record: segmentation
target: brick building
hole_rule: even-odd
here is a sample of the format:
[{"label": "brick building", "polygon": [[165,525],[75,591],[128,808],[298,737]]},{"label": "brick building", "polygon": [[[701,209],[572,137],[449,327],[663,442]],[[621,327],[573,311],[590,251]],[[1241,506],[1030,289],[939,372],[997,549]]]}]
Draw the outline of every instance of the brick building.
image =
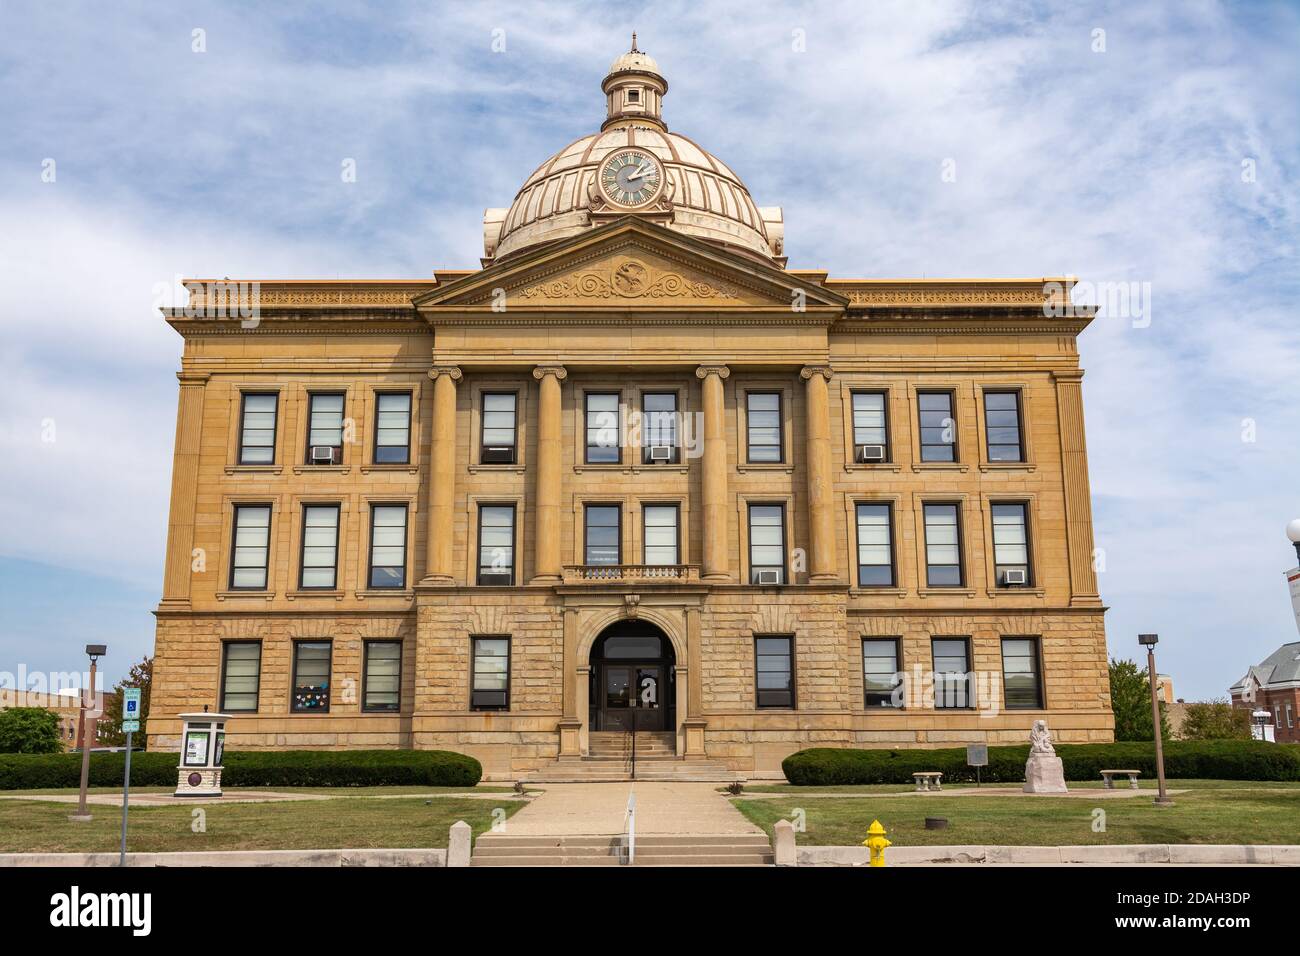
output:
[{"label": "brick building", "polygon": [[[590,752],[595,735],[624,733],[632,716],[680,755],[754,774],[777,774],[782,757],[808,745],[924,747],[1024,741],[1034,720],[1046,717],[1060,742],[1112,739],[1102,606],[1096,585],[1077,340],[1092,312],[1069,305],[1070,279],[944,280],[844,279],[786,267],[782,210],[757,206],[734,171],[662,121],[667,82],[652,59],[636,50],[617,58],[602,86],[607,114],[602,126],[538,166],[507,209],[487,210],[482,267],[405,281],[189,282],[190,304],[165,312],[183,342],[167,565],[158,619],[150,746],[175,746],[179,712],[207,706],[232,714],[230,747],[438,747],[475,754],[497,780]],[[231,295],[256,307],[230,315]]]},{"label": "brick building", "polygon": [[1247,708],[1252,711],[1263,710],[1271,714],[1274,740],[1279,743],[1300,743],[1300,641],[1283,645],[1258,665],[1250,667],[1246,675],[1229,689],[1233,707]]}]

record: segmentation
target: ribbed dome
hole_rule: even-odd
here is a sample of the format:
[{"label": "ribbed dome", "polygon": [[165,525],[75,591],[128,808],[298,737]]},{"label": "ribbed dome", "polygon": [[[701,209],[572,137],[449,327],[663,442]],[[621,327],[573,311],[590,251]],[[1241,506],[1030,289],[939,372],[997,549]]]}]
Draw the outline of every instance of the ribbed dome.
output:
[{"label": "ribbed dome", "polygon": [[[667,86],[654,59],[634,47],[615,60],[602,86],[607,98],[607,117],[601,131],[574,141],[539,166],[522,186],[509,209],[489,209],[485,217],[485,261],[504,258],[530,247],[578,234],[616,215],[638,215],[678,231],[713,241],[783,264],[783,222],[780,208],[757,208],[745,185],[728,166],[687,137],[668,131],[660,116],[660,103]],[[618,151],[632,149],[652,155],[661,167],[663,183],[653,200],[638,206],[620,206],[602,193],[598,180],[602,163]]]}]

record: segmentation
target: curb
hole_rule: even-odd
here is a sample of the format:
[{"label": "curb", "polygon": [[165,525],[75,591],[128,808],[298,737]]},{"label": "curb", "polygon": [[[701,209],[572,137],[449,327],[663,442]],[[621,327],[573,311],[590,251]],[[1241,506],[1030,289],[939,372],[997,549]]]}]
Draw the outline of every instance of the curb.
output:
[{"label": "curb", "polygon": [[[443,849],[321,849],[317,850],[283,850],[127,853],[126,860],[128,867],[198,867],[381,867],[446,867],[447,850]],[[119,853],[17,853],[0,855],[0,867],[117,867],[119,860]]]},{"label": "curb", "polygon": [[[1123,865],[1276,865],[1300,866],[1300,845],[1190,845],[1138,844],[1132,845],[1059,846],[991,846],[971,845],[892,847],[886,853],[887,864],[898,865],[1057,865],[1080,864]],[[797,866],[856,866],[866,864],[869,854],[864,846],[804,846],[797,849]]]}]

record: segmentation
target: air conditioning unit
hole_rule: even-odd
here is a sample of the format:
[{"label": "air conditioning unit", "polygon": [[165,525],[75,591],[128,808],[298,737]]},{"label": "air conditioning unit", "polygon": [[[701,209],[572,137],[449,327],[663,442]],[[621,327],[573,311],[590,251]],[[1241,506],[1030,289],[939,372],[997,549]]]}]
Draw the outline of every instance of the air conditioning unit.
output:
[{"label": "air conditioning unit", "polygon": [[757,582],[760,586],[765,585],[779,585],[781,582],[781,572],[776,569],[762,569],[757,572]]},{"label": "air conditioning unit", "polygon": [[659,462],[664,463],[670,463],[672,459],[672,446],[666,445],[655,445],[649,447],[649,460],[653,463]]},{"label": "air conditioning unit", "polygon": [[341,448],[334,446],[311,446],[309,450],[309,459],[312,465],[323,465],[336,464],[341,457]]},{"label": "air conditioning unit", "polygon": [[514,463],[515,457],[515,449],[513,445],[504,446],[498,445],[493,446],[484,446],[482,456],[482,463],[499,463],[510,464]]},{"label": "air conditioning unit", "polygon": [[1023,586],[1027,584],[1027,572],[1022,569],[1009,569],[1003,572],[1003,583],[1007,586]]},{"label": "air conditioning unit", "polygon": [[878,444],[863,444],[856,446],[855,457],[858,463],[885,462],[885,446]]}]

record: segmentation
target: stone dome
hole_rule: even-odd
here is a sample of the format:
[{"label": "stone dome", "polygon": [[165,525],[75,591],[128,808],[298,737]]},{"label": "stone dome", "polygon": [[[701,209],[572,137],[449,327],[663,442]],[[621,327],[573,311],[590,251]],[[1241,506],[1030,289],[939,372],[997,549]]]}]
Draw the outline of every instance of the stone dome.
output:
[{"label": "stone dome", "polygon": [[[539,166],[522,185],[509,209],[487,209],[484,221],[485,264],[549,242],[573,236],[618,216],[636,215],[681,232],[718,243],[769,262],[784,266],[782,214],[780,208],[758,208],[743,182],[727,165],[685,136],[669,131],[661,116],[661,103],[668,86],[653,58],[636,49],[634,36],[632,50],[615,59],[602,85],[607,101],[607,117],[600,131],[574,141]],[[606,197],[597,184],[600,167],[607,158],[628,148],[652,155],[661,167],[663,182],[653,201],[638,207],[624,207]]]}]

